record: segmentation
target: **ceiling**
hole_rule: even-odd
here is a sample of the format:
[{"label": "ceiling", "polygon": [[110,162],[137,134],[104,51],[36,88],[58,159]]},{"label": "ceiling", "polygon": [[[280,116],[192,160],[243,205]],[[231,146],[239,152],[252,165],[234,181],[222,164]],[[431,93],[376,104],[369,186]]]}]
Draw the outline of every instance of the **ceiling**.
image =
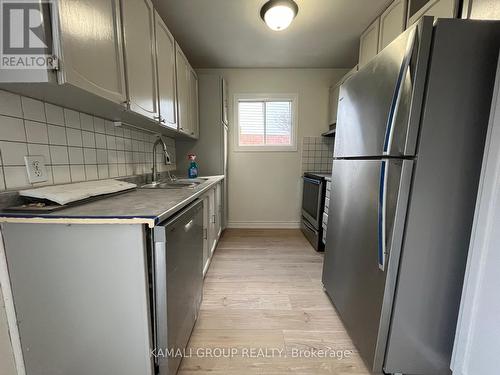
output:
[{"label": "ceiling", "polygon": [[357,63],[359,36],[377,15],[383,10],[390,0],[295,0],[299,7],[298,15],[290,27],[282,32],[270,31],[260,17],[260,8],[267,0],[153,0],[154,5],[164,20],[193,66],[199,68],[351,68]]}]

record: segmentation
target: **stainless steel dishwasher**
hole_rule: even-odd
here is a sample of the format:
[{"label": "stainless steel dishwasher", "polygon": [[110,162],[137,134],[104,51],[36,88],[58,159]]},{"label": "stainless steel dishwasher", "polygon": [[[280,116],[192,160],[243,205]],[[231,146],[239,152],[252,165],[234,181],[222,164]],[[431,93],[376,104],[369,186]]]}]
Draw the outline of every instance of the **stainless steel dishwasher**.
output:
[{"label": "stainless steel dishwasher", "polygon": [[202,298],[203,268],[202,258],[203,240],[203,201],[196,201],[172,218],[154,228],[154,295],[155,343],[157,351],[156,363],[158,374],[163,375],[172,375],[176,373],[182,358],[179,354],[183,352],[189,340],[193,328],[197,318]]}]

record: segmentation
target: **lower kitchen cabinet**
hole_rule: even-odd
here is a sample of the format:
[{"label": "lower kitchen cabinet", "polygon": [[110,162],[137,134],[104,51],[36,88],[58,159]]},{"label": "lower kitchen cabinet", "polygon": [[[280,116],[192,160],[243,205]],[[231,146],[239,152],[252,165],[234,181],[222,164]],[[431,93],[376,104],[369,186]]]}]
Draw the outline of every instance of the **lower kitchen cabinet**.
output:
[{"label": "lower kitchen cabinet", "polygon": [[204,212],[204,236],[203,259],[203,273],[206,274],[219,239],[222,233],[222,214],[223,210],[222,191],[222,183],[218,183],[214,188],[210,190],[203,196]]}]

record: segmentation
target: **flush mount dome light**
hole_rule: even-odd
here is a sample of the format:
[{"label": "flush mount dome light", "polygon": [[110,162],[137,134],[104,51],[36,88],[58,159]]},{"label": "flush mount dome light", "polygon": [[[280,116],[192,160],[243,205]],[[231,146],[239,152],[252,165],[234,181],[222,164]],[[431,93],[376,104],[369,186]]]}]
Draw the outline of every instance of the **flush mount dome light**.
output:
[{"label": "flush mount dome light", "polygon": [[265,3],[261,9],[260,15],[269,28],[275,31],[280,31],[286,29],[291,23],[297,14],[298,12],[298,7],[296,3],[292,0],[271,0]]}]

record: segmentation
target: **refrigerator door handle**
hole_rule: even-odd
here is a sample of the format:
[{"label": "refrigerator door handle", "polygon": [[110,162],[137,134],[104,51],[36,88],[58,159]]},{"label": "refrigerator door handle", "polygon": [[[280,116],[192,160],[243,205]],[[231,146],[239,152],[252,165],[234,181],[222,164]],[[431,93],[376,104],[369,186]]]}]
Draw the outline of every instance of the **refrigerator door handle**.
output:
[{"label": "refrigerator door handle", "polygon": [[385,270],[385,263],[387,251],[387,243],[386,239],[387,229],[387,217],[386,219],[387,211],[387,198],[388,166],[389,160],[382,160],[381,167],[379,187],[379,201],[378,224],[378,265],[380,270],[383,271]]},{"label": "refrigerator door handle", "polygon": [[389,155],[391,149],[394,132],[394,127],[395,121],[402,95],[402,91],[401,87],[408,71],[411,59],[415,44],[416,36],[416,28],[413,28],[409,36],[407,43],[405,55],[401,66],[390,108],[386,127],[386,131],[384,140],[383,153],[385,155]]}]

